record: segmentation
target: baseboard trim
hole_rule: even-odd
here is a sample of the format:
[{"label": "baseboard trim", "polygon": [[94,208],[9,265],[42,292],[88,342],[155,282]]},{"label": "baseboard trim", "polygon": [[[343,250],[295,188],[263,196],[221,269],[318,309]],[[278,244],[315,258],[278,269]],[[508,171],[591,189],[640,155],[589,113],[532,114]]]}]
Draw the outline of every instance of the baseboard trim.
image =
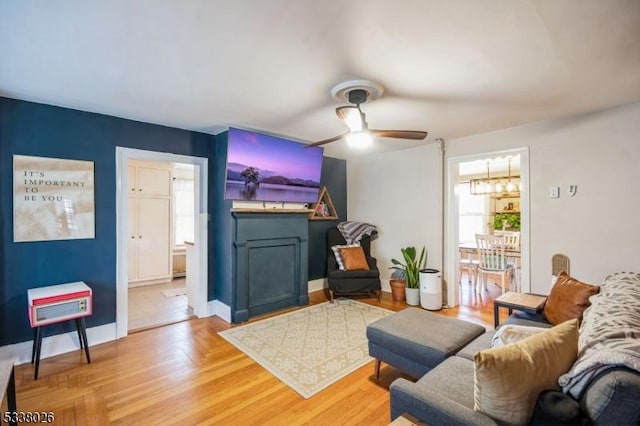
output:
[{"label": "baseboard trim", "polygon": [[[207,316],[211,316],[215,315],[227,322],[231,324],[231,307],[218,300],[208,301],[207,308]],[[320,278],[308,282],[308,293],[316,291],[322,290],[328,287],[326,278]]]},{"label": "baseboard trim", "polygon": [[208,302],[207,308],[208,316],[212,316],[215,315],[227,322],[231,323],[231,307],[218,300],[214,300]]},{"label": "baseboard trim", "polygon": [[321,290],[328,288],[327,279],[325,278],[320,278],[314,280],[308,281],[308,293]]},{"label": "baseboard trim", "polygon": [[[328,288],[327,278],[320,278],[318,279],[312,280],[308,282],[308,292],[310,293],[316,291],[322,290]],[[382,290],[389,293],[391,292],[391,288],[388,280],[381,280],[381,286]]]},{"label": "baseboard trim", "polygon": [[[208,316],[216,315],[225,321],[231,323],[231,307],[218,300],[208,301],[207,308]],[[308,281],[308,293],[310,293],[328,288],[327,278],[320,278]],[[390,286],[387,282],[382,284],[382,290],[389,292],[391,291]]]},{"label": "baseboard trim", "polygon": [[[75,331],[43,338],[40,358],[43,359],[81,349],[80,348],[77,331]],[[13,359],[16,364],[30,363],[33,344],[33,340],[0,347],[0,359],[8,358]],[[116,340],[116,322],[86,329],[89,347]]]},{"label": "baseboard trim", "polygon": [[165,283],[171,282],[173,278],[173,275],[165,277],[149,280],[138,281],[130,282],[128,284],[128,288],[134,288],[147,286]]}]

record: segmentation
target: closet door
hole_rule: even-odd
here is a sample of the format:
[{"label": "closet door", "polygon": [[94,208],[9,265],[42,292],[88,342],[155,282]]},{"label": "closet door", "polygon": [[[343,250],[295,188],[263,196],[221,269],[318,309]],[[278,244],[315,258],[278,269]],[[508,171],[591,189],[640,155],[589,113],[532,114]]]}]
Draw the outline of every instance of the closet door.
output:
[{"label": "closet door", "polygon": [[137,191],[137,169],[130,165],[127,168],[127,193],[130,195],[135,195]]},{"label": "closet door", "polygon": [[128,248],[128,280],[132,281],[137,279],[137,267],[138,259],[137,252],[138,244],[137,221],[137,199],[134,197],[128,197],[128,204],[127,208],[128,212],[127,234]]},{"label": "closet door", "polygon": [[137,190],[139,195],[162,196],[171,197],[171,171],[168,169],[164,169],[141,166],[137,168]]},{"label": "closet door", "polygon": [[138,246],[138,279],[141,280],[165,277],[170,275],[171,255],[171,221],[170,198],[149,198],[139,197],[137,218],[138,226],[138,236],[137,240]]}]

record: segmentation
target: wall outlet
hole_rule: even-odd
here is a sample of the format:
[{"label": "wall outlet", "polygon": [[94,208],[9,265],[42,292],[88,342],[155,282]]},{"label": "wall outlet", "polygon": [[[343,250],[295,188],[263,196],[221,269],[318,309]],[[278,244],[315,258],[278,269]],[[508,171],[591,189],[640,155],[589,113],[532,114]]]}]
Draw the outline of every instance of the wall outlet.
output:
[{"label": "wall outlet", "polygon": [[559,187],[557,186],[551,186],[549,189],[549,198],[559,198]]},{"label": "wall outlet", "polygon": [[567,190],[569,195],[573,197],[574,196],[576,195],[577,191],[577,185],[573,184],[569,184]]}]

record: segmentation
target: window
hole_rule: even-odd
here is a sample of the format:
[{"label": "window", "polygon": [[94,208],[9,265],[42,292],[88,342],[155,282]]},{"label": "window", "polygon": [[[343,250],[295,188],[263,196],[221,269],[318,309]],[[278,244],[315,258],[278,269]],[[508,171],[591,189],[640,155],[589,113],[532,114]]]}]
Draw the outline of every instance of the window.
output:
[{"label": "window", "polygon": [[488,229],[487,223],[488,219],[488,196],[484,195],[471,195],[470,192],[469,182],[463,182],[456,185],[456,191],[458,195],[459,209],[459,243],[475,243],[475,234],[483,234],[487,233]]},{"label": "window", "polygon": [[191,179],[175,178],[173,182],[174,188],[174,246],[183,246],[185,241],[194,241],[194,181]]}]

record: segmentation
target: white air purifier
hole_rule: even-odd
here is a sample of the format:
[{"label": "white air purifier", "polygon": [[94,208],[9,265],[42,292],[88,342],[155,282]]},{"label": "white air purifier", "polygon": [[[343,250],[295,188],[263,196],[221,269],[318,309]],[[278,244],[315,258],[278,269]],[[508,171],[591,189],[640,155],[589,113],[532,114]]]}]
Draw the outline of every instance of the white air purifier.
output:
[{"label": "white air purifier", "polygon": [[441,274],[439,270],[427,268],[420,270],[419,278],[420,282],[420,301],[422,308],[429,310],[440,310],[442,307],[442,283]]}]

